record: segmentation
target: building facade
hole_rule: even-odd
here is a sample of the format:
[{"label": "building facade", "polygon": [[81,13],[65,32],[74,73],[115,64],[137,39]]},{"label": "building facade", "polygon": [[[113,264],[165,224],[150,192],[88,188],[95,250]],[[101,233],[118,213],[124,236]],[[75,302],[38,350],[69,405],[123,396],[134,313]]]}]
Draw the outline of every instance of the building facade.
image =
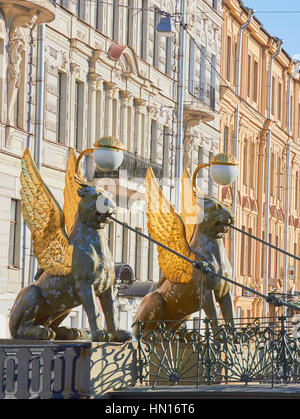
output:
[{"label": "building facade", "polygon": [[[107,187],[116,197],[118,219],[147,234],[146,219],[144,211],[144,179],[147,167],[152,167],[171,203],[175,201],[176,175],[176,159],[180,148],[183,167],[192,171],[199,162],[207,162],[218,149],[219,135],[219,83],[222,11],[221,0],[186,1],[185,14],[181,14],[183,3],[170,0],[120,0],[109,3],[68,0],[55,1],[0,1],[0,172],[1,231],[0,288],[0,338],[9,336],[7,321],[10,309],[19,290],[33,281],[37,267],[33,252],[30,233],[22,217],[20,201],[20,181],[21,159],[25,148],[29,147],[45,181],[62,207],[66,167],[70,146],[79,152],[92,146],[95,140],[104,135],[114,135],[122,140],[126,150],[124,163],[114,177],[97,173],[94,182]],[[158,281],[160,275],[155,246],[119,225],[111,223],[107,229],[109,244],[116,262],[129,263],[138,281]],[[176,33],[170,38],[159,36],[155,28],[161,17],[161,12],[169,12],[175,20]],[[130,326],[135,310],[122,298],[119,309],[119,321]],[[75,327],[87,327],[86,315],[79,309],[73,312],[67,321]],[[209,179],[207,170],[202,172],[201,186],[204,192],[216,195],[217,189]],[[179,94],[183,96],[182,109],[183,136],[178,145]],[[180,18],[186,15],[187,19],[182,44]],[[87,177],[92,175],[92,163],[88,158],[85,167]],[[120,313],[130,310],[125,322]],[[183,84],[178,83],[179,70],[182,75]],[[184,52],[182,62],[177,58]]]},{"label": "building facade", "polygon": [[[300,90],[299,67],[292,59],[276,37],[269,34],[264,28],[262,24],[242,2],[237,0],[223,0],[223,18],[221,66],[221,95],[220,128],[221,133],[220,150],[234,154],[239,160],[239,174],[236,185],[228,186],[219,189],[219,197],[236,210],[236,225],[251,234],[299,257],[299,213],[300,125]],[[235,279],[242,284],[252,287],[266,295],[270,292],[292,294],[300,290],[300,266],[297,261],[271,249],[242,234],[233,232],[227,240],[227,249],[235,263]],[[269,312],[269,308],[263,300],[243,291],[239,287],[235,287],[235,303],[237,314],[244,317],[255,316],[263,316]]]}]

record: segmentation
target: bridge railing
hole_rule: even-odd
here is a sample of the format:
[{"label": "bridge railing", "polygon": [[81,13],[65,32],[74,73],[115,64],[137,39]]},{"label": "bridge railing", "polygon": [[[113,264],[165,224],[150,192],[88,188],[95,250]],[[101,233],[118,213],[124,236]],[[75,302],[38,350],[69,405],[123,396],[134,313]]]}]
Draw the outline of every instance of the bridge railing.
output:
[{"label": "bridge railing", "polygon": [[138,355],[141,384],[155,387],[160,386],[181,385],[197,386],[212,384],[241,383],[246,384],[253,383],[274,385],[279,383],[283,384],[300,383],[300,340],[295,337],[295,327],[292,322],[292,318],[282,317],[276,318],[235,319],[235,324],[224,323],[217,329],[211,328],[211,321],[206,319],[195,328],[190,321],[175,325],[173,330],[170,322],[161,322],[156,330],[144,330],[146,323],[137,322],[138,332]]}]

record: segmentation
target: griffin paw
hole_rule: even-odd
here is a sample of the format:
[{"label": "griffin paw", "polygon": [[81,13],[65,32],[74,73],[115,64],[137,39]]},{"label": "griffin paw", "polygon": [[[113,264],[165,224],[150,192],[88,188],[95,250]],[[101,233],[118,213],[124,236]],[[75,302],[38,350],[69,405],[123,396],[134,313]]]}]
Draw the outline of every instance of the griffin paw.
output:
[{"label": "griffin paw", "polygon": [[125,342],[131,340],[132,337],[130,332],[129,332],[125,330],[117,330],[113,332],[110,332],[111,338],[110,337],[110,342]]},{"label": "griffin paw", "polygon": [[106,342],[110,341],[110,336],[107,332],[101,331],[100,330],[91,334],[91,340],[94,342]]}]

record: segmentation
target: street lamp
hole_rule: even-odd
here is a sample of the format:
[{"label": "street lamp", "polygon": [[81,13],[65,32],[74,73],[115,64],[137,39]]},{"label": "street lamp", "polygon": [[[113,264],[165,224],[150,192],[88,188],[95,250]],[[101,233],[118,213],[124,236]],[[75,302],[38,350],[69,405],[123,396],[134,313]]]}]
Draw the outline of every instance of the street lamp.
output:
[{"label": "street lamp", "polygon": [[162,16],[158,24],[157,25],[155,30],[162,36],[170,38],[174,36],[174,34],[176,31],[173,19],[171,17],[169,14],[164,14],[166,15]]},{"label": "street lamp", "polygon": [[192,180],[193,190],[195,190],[196,184],[196,178],[198,173],[200,169],[206,167],[210,167],[210,174],[212,178],[217,184],[222,185],[228,185],[235,181],[238,174],[238,163],[236,159],[233,155],[225,153],[220,153],[212,157],[211,161],[207,164],[200,164],[195,170],[193,174]]},{"label": "street lamp", "polygon": [[93,153],[93,157],[95,162],[98,169],[103,170],[117,170],[123,162],[124,156],[124,146],[122,142],[116,138],[112,136],[104,136],[94,142],[93,146],[94,148],[87,149],[81,152],[76,162],[75,171],[76,175],[80,178],[78,171],[80,161],[83,156],[90,153]]}]

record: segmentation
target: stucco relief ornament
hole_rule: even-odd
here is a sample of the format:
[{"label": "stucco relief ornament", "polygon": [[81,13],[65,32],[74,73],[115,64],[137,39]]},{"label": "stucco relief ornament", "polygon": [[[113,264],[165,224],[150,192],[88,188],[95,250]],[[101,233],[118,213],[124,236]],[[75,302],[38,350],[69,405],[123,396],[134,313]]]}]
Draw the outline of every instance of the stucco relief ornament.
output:
[{"label": "stucco relief ornament", "polygon": [[194,144],[195,136],[192,134],[187,134],[184,139],[184,147],[183,164],[184,168],[188,169],[188,171],[191,167],[192,163],[192,153]]},{"label": "stucco relief ornament", "polygon": [[[115,279],[115,265],[108,246],[105,226],[110,220],[109,215],[115,211],[115,204],[108,193],[102,189],[94,187],[83,181],[82,176],[78,170],[78,160],[73,149],[70,150],[65,182],[63,211],[43,180],[27,148],[22,159],[21,182],[22,213],[26,223],[32,234],[34,253],[40,267],[34,282],[20,291],[11,310],[9,326],[13,338],[50,340],[57,339],[80,339],[81,331],[74,328],[61,327],[60,324],[73,308],[82,304],[88,318],[93,341],[116,341],[123,342],[130,339],[130,335],[127,331],[118,330],[115,323],[112,296],[112,289]],[[101,330],[99,314],[96,303],[96,297],[99,297],[107,325],[107,331]],[[104,145],[113,147],[108,136]]]},{"label": "stucco relief ornament", "polygon": [[8,127],[13,124],[13,112],[14,106],[16,102],[18,89],[20,85],[21,75],[20,73],[21,69],[22,55],[25,50],[25,38],[25,28],[29,28],[33,26],[37,19],[37,15],[20,15],[14,18],[11,24],[9,34],[8,59],[8,100],[7,123]]}]

